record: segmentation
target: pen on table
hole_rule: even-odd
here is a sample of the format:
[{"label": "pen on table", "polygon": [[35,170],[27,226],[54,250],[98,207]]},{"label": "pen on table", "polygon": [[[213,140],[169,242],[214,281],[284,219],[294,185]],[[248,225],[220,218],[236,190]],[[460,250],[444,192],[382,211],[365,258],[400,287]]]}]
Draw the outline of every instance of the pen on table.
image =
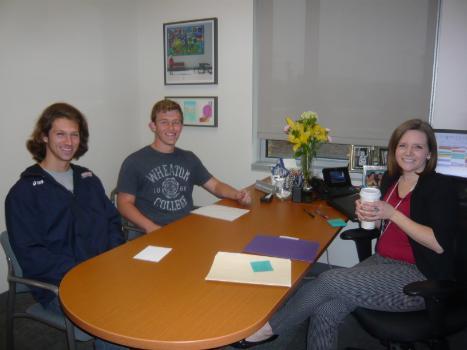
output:
[{"label": "pen on table", "polygon": [[323,212],[322,213],[320,209],[316,209],[315,212],[317,214],[323,218],[327,220],[328,218],[329,220],[329,216],[325,215]]},{"label": "pen on table", "polygon": [[307,209],[303,208],[304,212],[310,216],[310,217],[314,218],[315,216],[313,213],[308,211]]}]

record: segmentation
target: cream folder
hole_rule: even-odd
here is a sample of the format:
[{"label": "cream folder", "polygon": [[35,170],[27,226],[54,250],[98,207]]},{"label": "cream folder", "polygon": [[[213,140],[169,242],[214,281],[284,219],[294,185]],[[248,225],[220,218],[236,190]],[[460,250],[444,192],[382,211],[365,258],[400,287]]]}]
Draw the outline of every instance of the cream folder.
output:
[{"label": "cream folder", "polygon": [[[218,252],[215,257],[214,261],[208,274],[205,279],[207,280],[242,283],[281,286],[291,287],[291,260],[250,254],[222,252]],[[254,272],[251,263],[254,262],[263,262],[268,260],[272,267],[272,271]]]}]

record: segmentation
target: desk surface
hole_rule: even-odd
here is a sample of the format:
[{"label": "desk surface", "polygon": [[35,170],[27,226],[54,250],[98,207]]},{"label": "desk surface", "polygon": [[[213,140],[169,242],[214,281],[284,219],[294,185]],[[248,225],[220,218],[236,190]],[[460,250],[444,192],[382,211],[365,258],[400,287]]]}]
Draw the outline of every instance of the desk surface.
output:
[{"label": "desk surface", "polygon": [[[260,203],[259,199],[262,193],[256,190],[251,190],[253,202],[249,213],[232,222],[224,221],[192,214],[183,219],[89,260],[73,268],[65,277],[60,286],[60,297],[64,310],[71,320],[86,331],[104,339],[132,347],[146,349],[209,349],[232,343],[252,334],[266,322],[293,288],[253,285],[208,281],[204,280],[218,251],[240,252],[256,234],[287,235],[320,242],[318,257],[325,250],[339,230],[331,227],[320,215],[312,218],[303,211],[302,207],[313,209],[320,206],[322,211],[331,217],[346,218],[323,202],[300,204],[275,199],[270,203]],[[152,263],[131,258],[148,245],[154,245],[174,248],[160,263]],[[295,286],[311,265],[295,260],[292,264],[292,285]],[[234,201],[224,200],[220,204],[239,207]]]}]

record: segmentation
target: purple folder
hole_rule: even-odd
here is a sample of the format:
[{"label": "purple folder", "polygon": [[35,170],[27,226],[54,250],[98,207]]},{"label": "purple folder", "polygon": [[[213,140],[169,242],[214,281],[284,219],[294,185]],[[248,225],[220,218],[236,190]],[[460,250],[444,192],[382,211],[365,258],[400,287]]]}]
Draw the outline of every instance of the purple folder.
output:
[{"label": "purple folder", "polygon": [[295,239],[273,236],[258,235],[245,247],[244,252],[247,253],[257,254],[290,259],[295,260],[300,260],[310,262],[314,262],[319,245],[319,242],[310,241],[299,239]]}]

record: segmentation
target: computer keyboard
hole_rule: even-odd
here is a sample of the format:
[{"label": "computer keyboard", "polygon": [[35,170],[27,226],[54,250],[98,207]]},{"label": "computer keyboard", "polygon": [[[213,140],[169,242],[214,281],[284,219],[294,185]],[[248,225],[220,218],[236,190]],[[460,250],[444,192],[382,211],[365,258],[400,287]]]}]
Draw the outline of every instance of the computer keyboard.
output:
[{"label": "computer keyboard", "polygon": [[358,219],[355,213],[355,201],[360,198],[358,193],[356,193],[346,196],[336,197],[328,199],[328,203],[333,207],[341,212],[345,215],[352,221],[357,221]]}]

